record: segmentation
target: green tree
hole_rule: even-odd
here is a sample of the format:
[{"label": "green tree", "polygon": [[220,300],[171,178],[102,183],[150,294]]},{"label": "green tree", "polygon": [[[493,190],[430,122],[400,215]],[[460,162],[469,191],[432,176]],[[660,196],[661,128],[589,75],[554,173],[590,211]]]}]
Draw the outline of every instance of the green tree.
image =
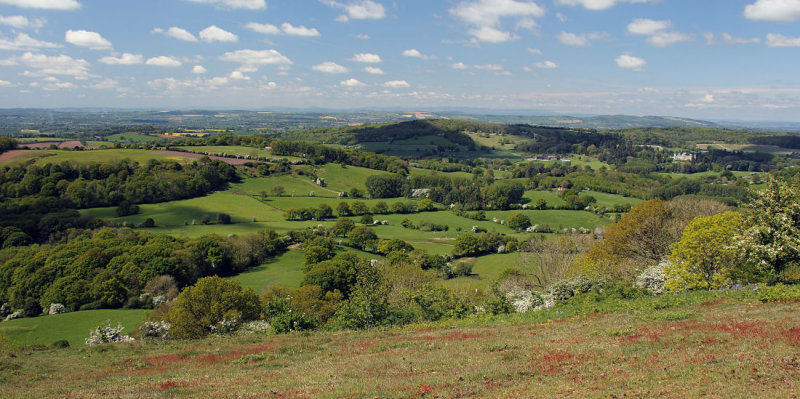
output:
[{"label": "green tree", "polygon": [[346,216],[350,216],[353,214],[347,202],[343,201],[337,205],[336,210],[338,216],[342,217]]},{"label": "green tree", "polygon": [[358,226],[349,232],[347,236],[352,246],[363,250],[374,248],[378,238],[376,234],[372,228],[365,226]]},{"label": "green tree", "polygon": [[368,192],[371,198],[393,198],[403,196],[406,181],[405,178],[399,175],[393,174],[391,175],[373,175],[368,177],[365,183]]},{"label": "green tree", "polygon": [[284,195],[285,191],[285,188],[281,185],[276,185],[271,188],[271,190],[272,194],[279,197]]},{"label": "green tree", "polygon": [[331,228],[331,234],[338,237],[342,237],[346,236],[349,232],[355,228],[355,222],[348,218],[343,218],[341,216]]},{"label": "green tree", "polygon": [[358,269],[357,279],[349,299],[339,307],[336,313],[337,320],[341,327],[352,329],[369,329],[384,322],[389,316],[389,307],[388,296],[390,289],[381,271],[375,266],[367,262]]},{"label": "green tree", "polygon": [[670,264],[666,266],[664,271],[667,276],[666,288],[673,291],[691,289],[710,289],[717,288],[727,283],[735,264],[736,252],[734,237],[741,227],[741,214],[729,211],[717,215],[693,219],[686,228],[680,240],[671,246]]},{"label": "green tree", "polygon": [[531,226],[531,222],[529,217],[523,214],[518,212],[514,212],[508,216],[507,222],[507,226],[515,230],[520,231],[526,229]]},{"label": "green tree", "polygon": [[389,208],[386,202],[384,201],[379,201],[374,205],[373,209],[373,213],[376,214],[385,214],[389,213]]},{"label": "green tree", "polygon": [[[350,204],[350,209],[353,215],[359,216],[362,215],[369,213],[369,209],[368,207],[364,202],[360,201],[355,201]],[[340,216],[342,216],[341,213]]]},{"label": "green tree", "polygon": [[418,210],[421,212],[425,212],[433,211],[437,210],[432,200],[426,198],[421,200],[418,205]]},{"label": "green tree", "polygon": [[194,286],[187,287],[178,297],[175,304],[166,315],[166,320],[172,324],[170,335],[176,338],[183,339],[201,338],[216,330],[222,320],[242,322],[257,319],[261,311],[259,299],[252,289],[241,287],[238,282],[214,276],[200,279]]}]

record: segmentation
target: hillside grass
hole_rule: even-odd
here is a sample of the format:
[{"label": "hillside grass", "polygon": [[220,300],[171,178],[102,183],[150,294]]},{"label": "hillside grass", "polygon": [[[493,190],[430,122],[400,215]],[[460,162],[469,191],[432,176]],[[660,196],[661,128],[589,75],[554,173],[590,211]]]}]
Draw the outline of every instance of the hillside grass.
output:
[{"label": "hillside grass", "polygon": [[271,152],[260,148],[241,146],[181,146],[175,148],[190,152],[202,154],[210,153],[215,154],[224,154],[236,156],[247,156],[268,157],[272,156]]},{"label": "hillside grass", "polygon": [[239,283],[244,287],[252,288],[257,293],[262,293],[271,286],[299,287],[303,277],[303,273],[301,266],[304,261],[303,251],[298,249],[293,249],[260,265],[231,278]]},{"label": "hillside grass", "polygon": [[125,327],[124,334],[129,334],[141,325],[150,310],[143,310],[102,309],[98,310],[84,311],[11,320],[0,323],[0,334],[6,334],[12,342],[25,345],[49,345],[58,340],[66,340],[73,346],[83,346],[85,338],[89,337],[89,331],[94,329],[100,325],[106,325],[109,320],[115,327],[119,322]]},{"label": "hillside grass", "polygon": [[50,163],[54,164],[66,161],[79,163],[100,162],[114,162],[125,159],[130,159],[144,165],[149,159],[164,160],[169,160],[184,163],[191,163],[191,159],[154,153],[148,150],[126,149],[100,149],[96,150],[83,150],[79,151],[65,150],[55,150],[41,151],[41,155],[37,159],[36,164],[40,166]]},{"label": "hillside grass", "polygon": [[13,349],[0,357],[4,378],[0,380],[2,395],[12,397],[244,397],[260,396],[337,398],[476,397],[488,398],[573,397],[794,397],[800,389],[798,303],[761,304],[751,297],[702,292],[631,300],[611,299],[596,301],[590,295],[548,310],[507,316],[483,317],[396,329],[351,332],[347,331],[236,337],[213,337],[197,341],[178,341],[155,344],[142,342],[51,350]]},{"label": "hillside grass", "polygon": [[142,143],[146,143],[158,141],[164,141],[165,139],[144,134],[136,133],[120,133],[104,137],[105,140],[111,142],[125,142]]}]

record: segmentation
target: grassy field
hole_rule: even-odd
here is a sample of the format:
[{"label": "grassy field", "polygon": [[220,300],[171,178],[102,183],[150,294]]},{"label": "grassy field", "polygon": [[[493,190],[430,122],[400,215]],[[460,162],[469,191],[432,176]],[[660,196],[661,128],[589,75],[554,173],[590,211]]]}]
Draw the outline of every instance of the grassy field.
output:
[{"label": "grassy field", "polygon": [[488,290],[493,282],[497,280],[501,273],[507,269],[514,266],[518,261],[519,253],[508,253],[506,254],[496,254],[484,256],[476,258],[460,259],[459,262],[473,262],[472,276],[460,277],[444,281],[444,284],[452,288],[469,289],[479,288],[484,290]]},{"label": "grassy field", "polygon": [[157,141],[164,141],[165,139],[158,137],[151,136],[143,134],[135,133],[120,133],[105,137],[106,140],[112,142],[118,142],[141,143],[147,143]]},{"label": "grassy field", "polygon": [[174,147],[176,148],[191,152],[203,154],[207,153],[218,154],[224,153],[230,155],[248,156],[268,157],[272,156],[271,152],[263,149],[243,146],[184,146],[182,147]]},{"label": "grassy field", "polygon": [[0,384],[3,396],[14,397],[245,397],[385,398],[438,397],[524,398],[537,397],[795,397],[800,389],[800,364],[797,351],[800,340],[797,316],[800,303],[762,304],[755,300],[705,292],[665,297],[620,301],[572,303],[545,311],[386,330],[236,337],[214,337],[199,341],[177,341],[160,344],[136,343],[37,351],[15,350],[0,357],[3,374]]},{"label": "grassy field", "polygon": [[263,192],[271,196],[272,194],[272,188],[279,185],[283,187],[285,191],[284,196],[308,196],[311,191],[314,191],[316,196],[323,197],[338,198],[339,191],[321,187],[313,182],[309,177],[293,175],[282,175],[276,176],[243,179],[242,183],[233,184],[232,189],[241,191],[250,195],[259,195]]},{"label": "grassy field", "polygon": [[[696,179],[711,176],[719,176],[721,172],[711,171],[707,171],[705,172],[701,172],[689,174],[679,173],[665,173],[661,172],[657,174],[669,176],[673,178],[677,178],[686,177],[690,179]],[[760,172],[734,171],[731,172],[735,177],[739,177],[748,176],[755,174],[763,174]]]},{"label": "grassy field", "polygon": [[528,216],[532,224],[537,225],[548,224],[552,229],[561,228],[576,228],[583,227],[589,229],[593,229],[597,227],[603,227],[608,225],[612,222],[609,218],[600,216],[586,211],[556,210],[517,210],[515,211],[487,211],[486,215],[489,220],[496,218],[502,220],[506,220],[511,213],[518,212]]},{"label": "grassy field", "polygon": [[284,254],[268,261],[261,265],[250,269],[232,278],[243,286],[252,288],[259,294],[263,292],[271,286],[278,286],[295,287],[299,286],[303,277],[303,273],[300,267],[304,260],[302,250],[290,250]]},{"label": "grassy field", "polygon": [[149,159],[166,160],[171,160],[183,163],[190,162],[186,158],[157,154],[147,150],[123,149],[99,149],[97,150],[71,151],[50,151],[41,151],[41,154],[36,163],[38,165],[44,165],[48,163],[60,163],[65,161],[82,163],[95,162],[112,162],[124,159],[129,159],[141,163],[146,163]]},{"label": "grassy field", "polygon": [[101,325],[105,325],[108,320],[115,326],[120,322],[125,328],[124,333],[129,334],[139,326],[150,310],[123,310],[119,309],[109,310],[98,310],[73,312],[56,315],[48,315],[31,318],[26,318],[7,321],[0,323],[0,334],[6,334],[14,342],[26,345],[49,345],[58,340],[67,340],[73,346],[82,346],[90,331]]}]

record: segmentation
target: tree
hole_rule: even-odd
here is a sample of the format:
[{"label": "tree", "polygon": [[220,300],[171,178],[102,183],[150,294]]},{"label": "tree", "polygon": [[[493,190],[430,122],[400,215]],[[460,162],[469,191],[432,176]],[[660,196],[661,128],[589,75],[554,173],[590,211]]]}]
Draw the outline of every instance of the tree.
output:
[{"label": "tree", "polygon": [[745,229],[736,235],[736,241],[745,264],[759,280],[770,282],[782,280],[800,280],[800,178],[795,178],[793,182],[774,180],[769,181],[766,189],[755,193],[755,198],[749,206],[750,210],[746,215],[743,225]]},{"label": "tree", "polygon": [[358,226],[349,232],[347,236],[352,246],[363,250],[374,248],[378,238],[376,234],[372,228],[365,226]]},{"label": "tree", "polygon": [[244,288],[234,281],[214,276],[200,279],[194,286],[187,287],[178,297],[175,304],[166,315],[166,320],[172,324],[170,332],[171,336],[181,339],[201,338],[213,332],[220,327],[220,323],[224,320],[228,322],[241,322],[257,319],[261,311],[260,303],[256,294],[251,288]]},{"label": "tree", "polygon": [[729,211],[721,214],[693,219],[686,228],[680,240],[671,246],[670,264],[663,268],[667,277],[666,288],[673,291],[691,289],[712,289],[717,288],[727,283],[735,263],[736,255],[734,236],[741,227],[741,214]]},{"label": "tree", "polygon": [[491,207],[502,209],[508,209],[512,204],[520,202],[525,190],[524,186],[518,182],[512,182],[510,183],[497,183],[484,188],[483,193],[486,203]]},{"label": "tree", "polygon": [[422,199],[418,204],[418,210],[421,212],[426,212],[433,211],[437,210],[432,200],[425,198],[427,199]]},{"label": "tree", "polygon": [[408,253],[414,250],[413,246],[404,241],[400,239],[385,239],[378,242],[376,251],[381,254],[387,255],[388,254],[395,251],[404,252]]},{"label": "tree", "polygon": [[337,205],[336,209],[337,215],[341,217],[346,216],[350,216],[353,214],[347,202],[342,201]]},{"label": "tree", "polygon": [[385,214],[389,213],[389,208],[386,202],[384,201],[379,201],[374,205],[373,209],[373,213],[376,214]]},{"label": "tree", "polygon": [[384,322],[389,315],[389,309],[388,296],[390,289],[383,275],[377,267],[369,263],[365,263],[358,271],[356,283],[347,302],[341,305],[336,313],[337,320],[342,327],[353,329],[369,329]]},{"label": "tree", "polygon": [[226,225],[231,223],[231,217],[229,214],[223,213],[219,213],[217,216],[217,220],[219,224],[221,224]]},{"label": "tree", "polygon": [[145,228],[151,228],[155,227],[155,221],[151,218],[147,218],[142,224],[141,226]]},{"label": "tree", "polygon": [[272,194],[279,197],[285,194],[285,188],[281,185],[276,185],[271,188],[271,190]]},{"label": "tree", "polygon": [[531,222],[529,217],[519,212],[514,213],[510,214],[507,220],[507,226],[515,230],[520,231],[526,229],[531,226]]},{"label": "tree", "polygon": [[348,218],[341,218],[341,216],[331,228],[331,232],[334,236],[341,237],[346,236],[355,226],[355,222]]},{"label": "tree", "polygon": [[[361,201],[355,201],[350,204],[350,210],[352,214],[358,216],[363,215],[369,213],[369,209],[367,205],[363,202]],[[341,213],[340,216],[342,216]]]},{"label": "tree", "polygon": [[403,196],[406,179],[399,175],[392,174],[390,175],[373,175],[368,177],[365,183],[367,191],[371,198],[393,198]]}]

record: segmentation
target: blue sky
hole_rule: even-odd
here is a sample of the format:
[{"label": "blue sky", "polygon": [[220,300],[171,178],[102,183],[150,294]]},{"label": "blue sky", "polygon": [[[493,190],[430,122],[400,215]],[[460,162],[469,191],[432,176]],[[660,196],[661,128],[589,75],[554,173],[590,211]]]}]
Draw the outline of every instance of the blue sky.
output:
[{"label": "blue sky", "polygon": [[448,0],[444,1],[332,0],[117,0],[0,0],[0,107],[240,108],[309,107],[341,108],[386,107],[409,110],[443,107],[543,110],[566,114],[610,114],[665,115],[713,119],[800,121],[800,0]]}]

